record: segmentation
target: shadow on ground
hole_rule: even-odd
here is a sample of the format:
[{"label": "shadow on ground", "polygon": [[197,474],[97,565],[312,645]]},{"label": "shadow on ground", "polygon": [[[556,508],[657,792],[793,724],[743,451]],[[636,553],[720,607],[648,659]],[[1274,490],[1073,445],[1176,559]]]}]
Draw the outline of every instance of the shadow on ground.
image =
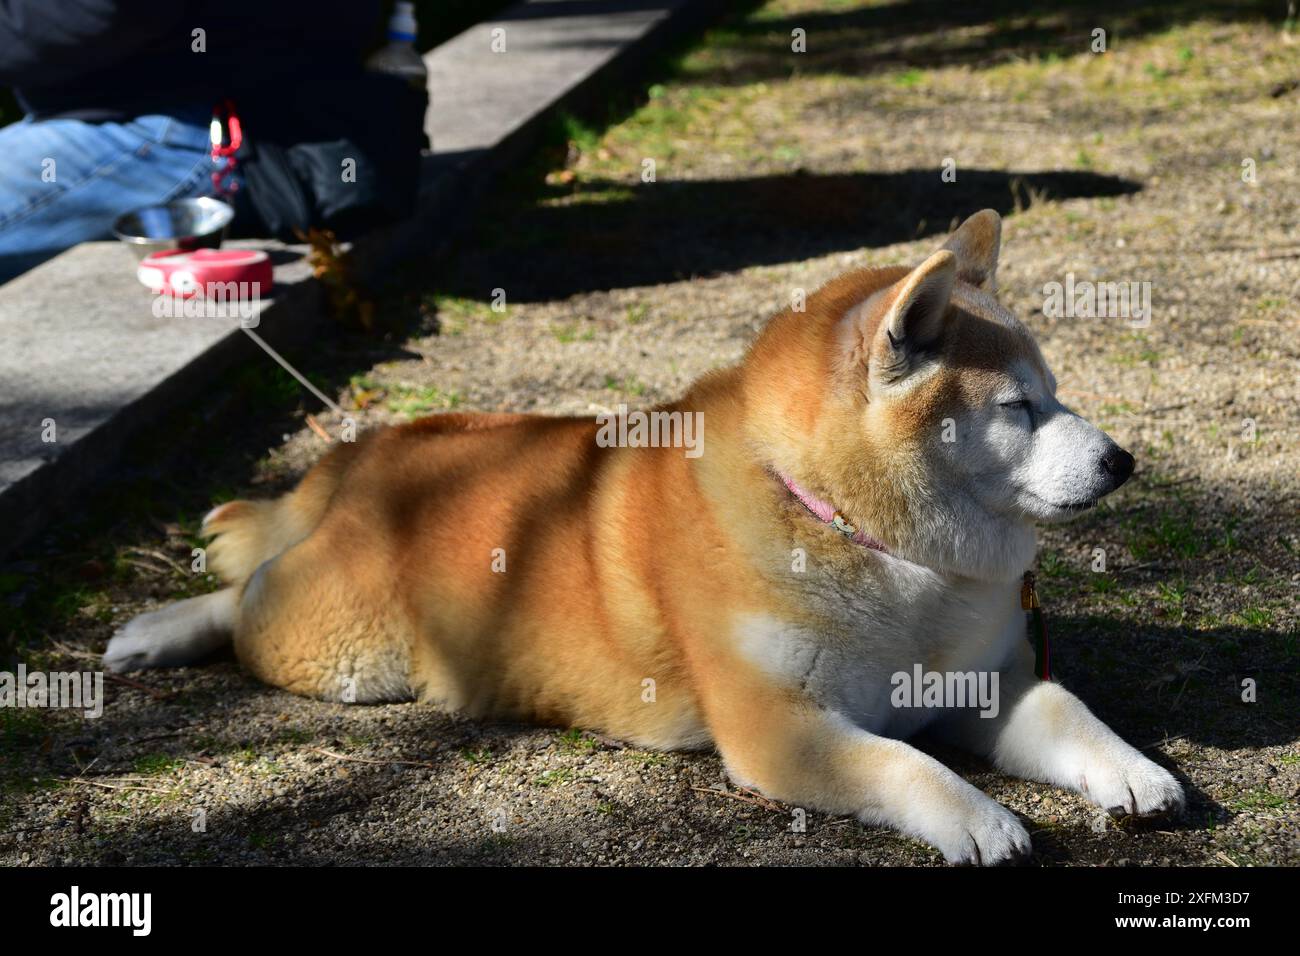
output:
[{"label": "shadow on ground", "polygon": [[445,272],[440,288],[454,295],[486,300],[501,281],[501,258],[512,261],[509,290],[512,301],[546,300],[596,290],[655,284],[785,262],[946,234],[973,211],[992,207],[1005,216],[1034,202],[1129,195],[1141,189],[1138,183],[1120,177],[1077,171],[1013,172],[977,169],[959,169],[955,182],[943,182],[939,168],[888,173],[786,174],[745,179],[665,181],[632,185],[604,180],[585,181],[570,188],[550,188],[537,203],[482,225],[478,236]]},{"label": "shadow on ground", "polygon": [[[40,838],[57,840],[66,862],[115,865],[125,863],[280,863],[334,865],[341,861],[426,865],[544,863],[569,841],[589,838],[594,827],[589,806],[603,786],[581,769],[566,786],[583,792],[568,798],[542,787],[523,791],[556,806],[527,822],[511,816],[505,834],[488,826],[496,807],[517,808],[520,785],[495,781],[486,792],[466,782],[467,752],[501,755],[534,751],[548,736],[535,728],[461,720],[420,705],[369,708],[306,701],[264,688],[221,660],[204,668],[142,675],[153,694],[145,701],[138,687],[116,685],[103,718],[89,723],[65,715],[1,749],[7,764],[20,759],[25,778],[78,780],[61,791],[66,811]],[[1156,745],[1178,736],[1231,753],[1295,740],[1295,671],[1280,635],[1236,627],[1197,635],[1176,627],[1134,629],[1117,621],[1063,616],[1052,621],[1063,680],[1122,736],[1172,770],[1188,790],[1188,811],[1180,820],[1124,824],[1123,829],[1150,847],[1172,846],[1180,833],[1210,831],[1234,812],[1193,785],[1185,767],[1154,752]],[[740,824],[690,786],[719,778],[722,765],[712,754],[678,754],[665,769],[681,801],[668,807],[626,798],[605,803],[606,823],[627,839],[661,831],[665,823],[707,847],[714,863],[742,862],[735,829],[768,833],[780,849],[791,810],[779,805],[763,807]],[[174,767],[203,762],[227,778],[290,773],[291,800],[259,790],[259,797],[225,800],[220,786],[164,801],[162,814],[120,816],[84,801],[92,780],[111,780],[110,786],[173,787],[165,768],[155,780],[130,776],[146,761]],[[1087,825],[1076,821],[1035,829],[1035,856],[1039,863],[1099,863]],[[816,814],[810,828],[837,834],[831,846],[858,848],[882,840],[896,852],[919,853],[894,835]],[[919,745],[983,789],[996,793],[1002,779],[985,761],[922,738]],[[1206,656],[1205,667],[1189,673],[1185,685],[1163,682],[1161,675],[1189,651]],[[1264,706],[1240,703],[1238,681],[1245,675],[1256,677],[1273,702]],[[351,734],[385,732],[376,749],[362,748],[352,762],[335,758],[340,751],[359,752]],[[287,757],[313,759],[314,769],[275,769]],[[584,768],[581,757],[560,753],[553,760]],[[196,832],[188,823],[201,806],[205,828]],[[1230,642],[1244,653],[1204,654]]]}]

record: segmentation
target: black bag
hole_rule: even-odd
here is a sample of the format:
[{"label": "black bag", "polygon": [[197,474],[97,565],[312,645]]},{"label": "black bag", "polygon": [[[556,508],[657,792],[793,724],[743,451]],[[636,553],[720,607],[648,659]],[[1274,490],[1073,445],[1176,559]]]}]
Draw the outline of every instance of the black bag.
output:
[{"label": "black bag", "polygon": [[236,155],[244,180],[238,205],[241,215],[236,231],[296,242],[310,227],[329,229],[345,240],[374,227],[403,218],[414,208],[418,187],[421,149],[426,145],[423,124],[428,96],[399,78],[381,73],[361,72],[348,77],[314,77],[309,88],[300,88],[293,103],[269,102],[261,97],[235,105],[243,127],[243,144]]}]

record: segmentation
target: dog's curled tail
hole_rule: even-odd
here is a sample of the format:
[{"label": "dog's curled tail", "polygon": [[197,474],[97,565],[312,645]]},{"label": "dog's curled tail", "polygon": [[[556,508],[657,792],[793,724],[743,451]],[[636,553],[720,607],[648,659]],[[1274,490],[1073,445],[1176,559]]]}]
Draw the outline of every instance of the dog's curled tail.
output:
[{"label": "dog's curled tail", "polygon": [[216,538],[207,549],[207,566],[225,583],[238,586],[244,584],[263,563],[281,554],[308,536],[320,522],[357,449],[356,443],[343,443],[336,446],[311,470],[294,491],[280,498],[271,500],[235,500],[216,506],[203,520],[203,535]]},{"label": "dog's curled tail", "polygon": [[243,585],[261,564],[283,552],[308,534],[315,524],[292,508],[292,494],[276,500],[236,500],[217,506],[203,519],[203,535],[216,538],[208,545],[208,568],[226,584]]},{"label": "dog's curled tail", "polygon": [[345,442],[329,452],[293,492],[278,499],[262,501],[238,500],[219,505],[204,518],[203,533],[216,538],[207,549],[207,566],[228,585],[221,590],[191,598],[137,616],[116,632],[103,655],[104,666],[112,672],[190,664],[230,642],[238,623],[245,586],[257,569],[307,537],[318,526],[356,451],[357,445]]}]

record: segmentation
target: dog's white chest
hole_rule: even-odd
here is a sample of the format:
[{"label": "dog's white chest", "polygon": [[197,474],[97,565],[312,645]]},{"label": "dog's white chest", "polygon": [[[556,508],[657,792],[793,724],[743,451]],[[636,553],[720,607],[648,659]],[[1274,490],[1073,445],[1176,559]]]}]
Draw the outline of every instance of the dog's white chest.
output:
[{"label": "dog's white chest", "polygon": [[823,705],[842,713],[868,731],[893,737],[907,737],[961,702],[948,693],[942,695],[911,693],[918,677],[942,681],[946,690],[972,689],[962,705],[988,709],[988,694],[996,695],[994,672],[1005,665],[1025,633],[1017,583],[992,584],[953,580],[906,562],[886,557],[869,577],[850,588],[833,586],[816,591],[813,610],[828,621],[824,631],[765,616],[751,616],[738,622],[737,638],[742,653],[776,680],[795,686]]}]

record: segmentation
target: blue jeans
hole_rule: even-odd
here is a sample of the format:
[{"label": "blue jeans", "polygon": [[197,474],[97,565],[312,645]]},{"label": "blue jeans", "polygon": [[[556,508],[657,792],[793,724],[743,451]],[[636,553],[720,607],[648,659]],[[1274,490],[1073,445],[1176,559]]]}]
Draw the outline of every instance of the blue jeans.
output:
[{"label": "blue jeans", "polygon": [[209,133],[210,106],[172,115],[147,115],[122,123],[93,123],[69,119],[34,121],[29,118],[0,129],[0,283],[81,242],[112,238],[111,226],[120,215],[138,208],[212,193]]}]

